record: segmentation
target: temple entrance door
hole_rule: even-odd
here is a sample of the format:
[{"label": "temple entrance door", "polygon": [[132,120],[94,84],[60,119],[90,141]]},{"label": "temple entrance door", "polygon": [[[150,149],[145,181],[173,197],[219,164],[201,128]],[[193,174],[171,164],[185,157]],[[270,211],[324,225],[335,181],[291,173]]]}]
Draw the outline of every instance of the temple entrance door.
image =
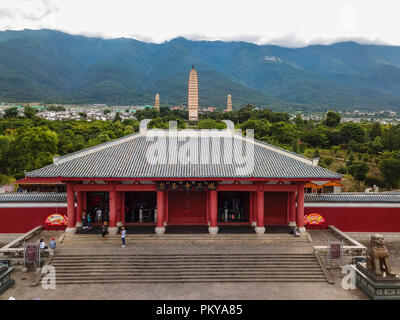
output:
[{"label": "temple entrance door", "polygon": [[241,222],[244,223],[250,223],[250,192],[227,191],[223,191],[218,193],[218,222],[222,222],[237,223]]},{"label": "temple entrance door", "polygon": [[125,204],[124,209],[125,223],[155,223],[155,210],[157,201],[157,197],[156,192],[145,192],[136,191],[132,192],[125,192]]},{"label": "temple entrance door", "polygon": [[206,209],[206,192],[202,191],[174,191],[168,193],[168,223],[171,224],[177,223],[178,224],[207,224]]},{"label": "temple entrance door", "polygon": [[285,225],[288,223],[287,218],[287,192],[264,192],[264,225]]}]

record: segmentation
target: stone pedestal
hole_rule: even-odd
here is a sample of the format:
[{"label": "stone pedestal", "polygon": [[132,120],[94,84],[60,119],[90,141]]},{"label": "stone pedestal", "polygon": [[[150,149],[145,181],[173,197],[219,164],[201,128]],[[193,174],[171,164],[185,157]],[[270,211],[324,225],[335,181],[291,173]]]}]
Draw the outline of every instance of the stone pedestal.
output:
[{"label": "stone pedestal", "polygon": [[81,228],[83,226],[82,222],[77,222],[76,224],[76,228]]},{"label": "stone pedestal", "polygon": [[111,234],[117,234],[118,232],[118,227],[109,227],[108,229],[108,233]]},{"label": "stone pedestal", "polygon": [[75,234],[76,232],[76,227],[71,227],[73,228],[67,227],[65,230],[66,234],[67,233]]},{"label": "stone pedestal", "polygon": [[257,226],[257,222],[255,221],[252,222],[252,227],[256,227]]},{"label": "stone pedestal", "polygon": [[116,223],[117,227],[122,227],[123,225],[124,224],[120,221]]},{"label": "stone pedestal", "polygon": [[290,221],[288,225],[290,227],[296,227],[296,222],[294,221]]},{"label": "stone pedestal", "polygon": [[376,300],[400,300],[400,278],[397,276],[390,276],[384,277],[378,276],[374,273],[366,268],[366,265],[363,263],[358,263],[356,267],[356,286],[363,292],[371,299]]},{"label": "stone pedestal", "polygon": [[265,232],[265,227],[255,227],[255,230],[256,234],[264,234]]},{"label": "stone pedestal", "polygon": [[306,232],[306,228],[304,227],[299,227],[299,232],[301,233],[305,233]]},{"label": "stone pedestal", "polygon": [[209,227],[208,229],[209,233],[213,235],[218,234],[219,228],[217,227]]},{"label": "stone pedestal", "polygon": [[165,232],[165,227],[156,227],[155,230],[156,234],[164,234]]},{"label": "stone pedestal", "polygon": [[0,295],[13,285],[14,285],[15,281],[14,279],[11,279],[11,274],[14,269],[15,268],[10,268],[6,267],[0,270]]}]

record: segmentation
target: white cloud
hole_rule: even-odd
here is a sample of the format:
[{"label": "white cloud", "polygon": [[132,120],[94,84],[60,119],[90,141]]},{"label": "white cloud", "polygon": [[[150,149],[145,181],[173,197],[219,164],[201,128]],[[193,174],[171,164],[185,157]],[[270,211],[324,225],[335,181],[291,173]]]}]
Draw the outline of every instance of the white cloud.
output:
[{"label": "white cloud", "polygon": [[400,11],[400,2],[396,0],[387,0],[382,4],[372,0],[305,0],[301,1],[283,0],[273,2],[265,0],[204,0],[197,2],[178,0],[148,0],[144,1],[108,0],[0,0],[0,30],[29,28],[33,29],[48,28],[76,34],[109,38],[126,37],[148,42],[162,42],[181,35],[189,39],[208,40],[245,41],[260,44],[270,43],[294,47],[317,43],[331,43],[341,39],[352,39],[370,43],[385,43],[400,45],[399,20],[397,16]]}]

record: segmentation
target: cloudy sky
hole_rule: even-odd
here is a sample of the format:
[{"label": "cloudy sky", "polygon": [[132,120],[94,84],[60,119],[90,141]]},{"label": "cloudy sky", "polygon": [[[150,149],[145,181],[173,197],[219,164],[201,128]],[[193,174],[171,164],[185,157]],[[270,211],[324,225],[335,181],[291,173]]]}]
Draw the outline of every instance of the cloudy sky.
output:
[{"label": "cloudy sky", "polygon": [[353,39],[361,43],[372,43],[400,45],[400,0],[275,0],[202,0],[198,1],[188,0],[0,0],[0,30],[13,30],[49,28],[76,34],[109,38],[127,37],[149,42],[162,42],[178,36],[183,36],[190,39],[223,40],[242,40],[259,44],[268,43],[294,47],[317,43],[325,44],[344,40]]}]

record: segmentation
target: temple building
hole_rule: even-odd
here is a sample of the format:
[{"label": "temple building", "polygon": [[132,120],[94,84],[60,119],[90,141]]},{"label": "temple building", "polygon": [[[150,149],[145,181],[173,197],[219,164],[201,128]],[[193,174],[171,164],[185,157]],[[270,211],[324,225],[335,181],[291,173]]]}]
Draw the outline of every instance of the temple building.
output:
[{"label": "temple building", "polygon": [[227,99],[227,106],[226,110],[227,112],[231,112],[232,110],[232,101],[231,94],[228,94]]},{"label": "temple building", "polygon": [[198,119],[199,102],[198,93],[198,78],[197,73],[193,65],[189,75],[188,88],[188,103],[189,121],[197,121]]},{"label": "temple building", "polygon": [[101,208],[109,222],[109,233],[116,233],[119,225],[154,225],[156,233],[161,234],[172,225],[203,225],[212,234],[218,233],[220,225],[246,225],[254,227],[255,233],[264,233],[266,225],[295,225],[304,232],[304,186],[311,181],[341,181],[341,175],[318,166],[318,159],[311,159],[234,132],[233,122],[225,121],[228,129],[207,131],[191,130],[150,130],[146,128],[150,120],[143,120],[140,124],[140,132],[54,159],[54,163],[40,169],[26,173],[26,177],[17,183],[22,184],[62,183],[66,185],[67,194],[66,209],[68,224],[66,231],[74,233],[77,227],[82,226],[81,213],[84,208],[88,213]]},{"label": "temple building", "polygon": [[158,92],[155,97],[155,103],[154,107],[158,110],[160,110],[160,98]]}]

